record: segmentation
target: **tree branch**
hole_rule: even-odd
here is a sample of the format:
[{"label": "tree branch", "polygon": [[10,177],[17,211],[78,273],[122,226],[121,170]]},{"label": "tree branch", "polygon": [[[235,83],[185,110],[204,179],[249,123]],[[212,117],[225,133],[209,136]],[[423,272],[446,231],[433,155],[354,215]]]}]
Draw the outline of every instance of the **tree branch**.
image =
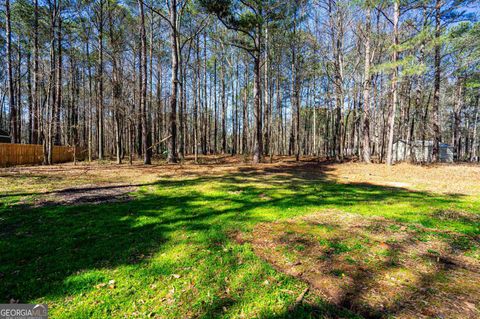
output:
[{"label": "tree branch", "polygon": [[147,4],[144,0],[138,0],[143,3],[143,5],[158,15],[166,21],[168,21],[167,22],[174,31],[175,29],[175,27],[170,19],[168,18],[160,11]]}]

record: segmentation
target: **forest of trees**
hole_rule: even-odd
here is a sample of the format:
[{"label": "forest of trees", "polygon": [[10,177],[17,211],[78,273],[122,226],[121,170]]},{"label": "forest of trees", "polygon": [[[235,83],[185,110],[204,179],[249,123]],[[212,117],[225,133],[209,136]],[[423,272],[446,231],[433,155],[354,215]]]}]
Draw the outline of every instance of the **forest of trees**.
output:
[{"label": "forest of trees", "polygon": [[314,156],[335,160],[358,157],[362,161],[392,162],[392,148],[395,141],[433,141],[433,161],[438,160],[440,142],[453,145],[457,161],[479,161],[480,86],[480,25],[478,19],[478,2],[463,0],[305,0],[301,1],[271,0],[135,0],[2,0],[0,19],[0,128],[9,132],[13,143],[43,144],[45,165],[52,163],[52,145],[75,146],[84,151],[87,160],[115,158],[118,163],[141,158],[148,165],[153,156],[165,156],[169,163],[179,162],[187,155],[228,154],[242,154],[257,163],[277,155]]}]

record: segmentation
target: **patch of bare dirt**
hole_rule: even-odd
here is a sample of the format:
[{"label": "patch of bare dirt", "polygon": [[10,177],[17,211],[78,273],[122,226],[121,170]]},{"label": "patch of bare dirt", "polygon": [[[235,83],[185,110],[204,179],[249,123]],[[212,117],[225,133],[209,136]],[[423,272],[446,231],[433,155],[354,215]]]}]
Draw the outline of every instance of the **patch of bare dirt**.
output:
[{"label": "patch of bare dirt", "polygon": [[41,207],[53,205],[70,205],[93,204],[120,202],[128,201],[132,199],[131,193],[136,191],[137,187],[129,185],[119,185],[97,186],[87,185],[82,187],[69,188],[42,195],[36,197],[33,201],[33,207]]},{"label": "patch of bare dirt", "polygon": [[245,236],[234,236],[238,241],[251,243],[256,253],[274,266],[278,270],[306,281],[314,291],[332,304],[350,309],[366,317],[392,318],[480,318],[480,260],[469,255],[469,248],[459,249],[454,243],[462,239],[479,249],[480,239],[450,232],[435,232],[430,229],[399,223],[376,217],[368,217],[336,211],[329,211],[285,221],[259,224],[252,233]]}]

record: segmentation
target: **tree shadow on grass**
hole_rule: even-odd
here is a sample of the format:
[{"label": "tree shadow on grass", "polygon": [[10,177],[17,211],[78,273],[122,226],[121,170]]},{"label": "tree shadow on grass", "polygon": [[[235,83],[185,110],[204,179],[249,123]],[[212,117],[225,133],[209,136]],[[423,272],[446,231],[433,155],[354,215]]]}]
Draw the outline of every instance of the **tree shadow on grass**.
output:
[{"label": "tree shadow on grass", "polygon": [[[411,318],[418,317],[473,318],[479,315],[477,307],[480,296],[480,262],[467,258],[452,245],[457,239],[437,237],[446,233],[433,233],[422,227],[408,227],[408,225],[380,218],[368,217],[345,213],[343,217],[336,212],[328,211],[279,222],[259,224],[255,229],[250,241],[256,253],[280,271],[300,279],[308,283],[315,294],[324,296],[330,307],[325,308],[325,303],[311,302],[299,306],[302,315],[294,317],[309,317],[305,312],[305,307],[310,308],[310,313],[314,318],[319,313],[333,317],[345,317],[339,314],[332,315],[331,311],[345,310],[369,318],[387,318],[394,317]],[[285,312],[267,317],[272,318],[292,317],[292,311]],[[448,232],[449,236],[465,236]],[[423,238],[426,234],[431,235],[429,239]],[[476,238],[469,238],[473,243]]]},{"label": "tree shadow on grass", "polygon": [[[0,288],[2,300],[7,301],[11,298],[22,301],[28,301],[54,292],[62,294],[61,284],[65,278],[80,271],[96,268],[114,268],[123,264],[135,264],[155,252],[159,251],[168,238],[168,234],[171,229],[169,225],[161,222],[138,225],[137,219],[149,214],[143,210],[152,209],[158,205],[153,198],[145,198],[140,201],[118,204],[87,205],[68,207],[54,207],[37,209],[13,208],[2,213],[0,237],[0,274],[3,278]],[[169,206],[174,205],[177,200],[187,203],[194,197],[193,193],[191,197],[182,196],[168,202],[164,200]]]},{"label": "tree shadow on grass", "polygon": [[[125,203],[106,203],[95,205],[63,206],[36,208],[14,206],[0,209],[0,300],[7,302],[12,298],[24,302],[47,296],[64,296],[76,294],[107,278],[93,278],[91,282],[64,284],[67,277],[82,271],[96,269],[114,269],[119,266],[148,263],[149,257],[162,251],[166,245],[172,243],[174,232],[179,229],[192,233],[207,234],[198,240],[206,241],[213,247],[221,245],[218,241],[228,241],[226,234],[232,231],[249,229],[256,223],[290,217],[331,207],[346,210],[352,209],[359,205],[368,205],[380,202],[407,203],[411,205],[429,205],[433,207],[453,204],[460,200],[461,196],[441,196],[423,192],[415,192],[400,188],[384,187],[367,184],[337,184],[328,180],[329,166],[310,163],[303,163],[298,165],[279,166],[259,169],[243,168],[238,172],[222,176],[196,176],[186,179],[163,179],[157,182],[143,185],[153,187],[155,191],[141,191],[133,200]],[[219,306],[228,308],[237,301],[229,300]],[[416,214],[414,210],[405,213],[406,220],[409,214]],[[209,232],[221,234],[217,236],[210,236]],[[209,311],[206,307],[205,316],[209,317]],[[431,217],[425,216],[425,224]],[[219,311],[214,306],[212,311]]]}]

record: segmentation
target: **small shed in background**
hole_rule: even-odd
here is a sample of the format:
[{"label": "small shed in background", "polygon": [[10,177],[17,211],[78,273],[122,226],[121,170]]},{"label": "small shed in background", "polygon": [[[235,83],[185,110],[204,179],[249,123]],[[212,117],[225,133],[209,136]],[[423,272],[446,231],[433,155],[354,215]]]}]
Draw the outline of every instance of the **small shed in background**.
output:
[{"label": "small shed in background", "polygon": [[[433,145],[433,141],[425,141],[421,140],[413,141],[409,145],[406,141],[402,140],[398,140],[393,146],[393,158],[394,162],[408,161],[428,163],[432,161]],[[440,162],[448,163],[452,163],[454,159],[453,147],[448,144],[442,143],[440,145],[439,156]]]},{"label": "small shed in background", "polygon": [[8,132],[4,130],[0,129],[0,143],[11,143],[11,137],[10,137]]}]

